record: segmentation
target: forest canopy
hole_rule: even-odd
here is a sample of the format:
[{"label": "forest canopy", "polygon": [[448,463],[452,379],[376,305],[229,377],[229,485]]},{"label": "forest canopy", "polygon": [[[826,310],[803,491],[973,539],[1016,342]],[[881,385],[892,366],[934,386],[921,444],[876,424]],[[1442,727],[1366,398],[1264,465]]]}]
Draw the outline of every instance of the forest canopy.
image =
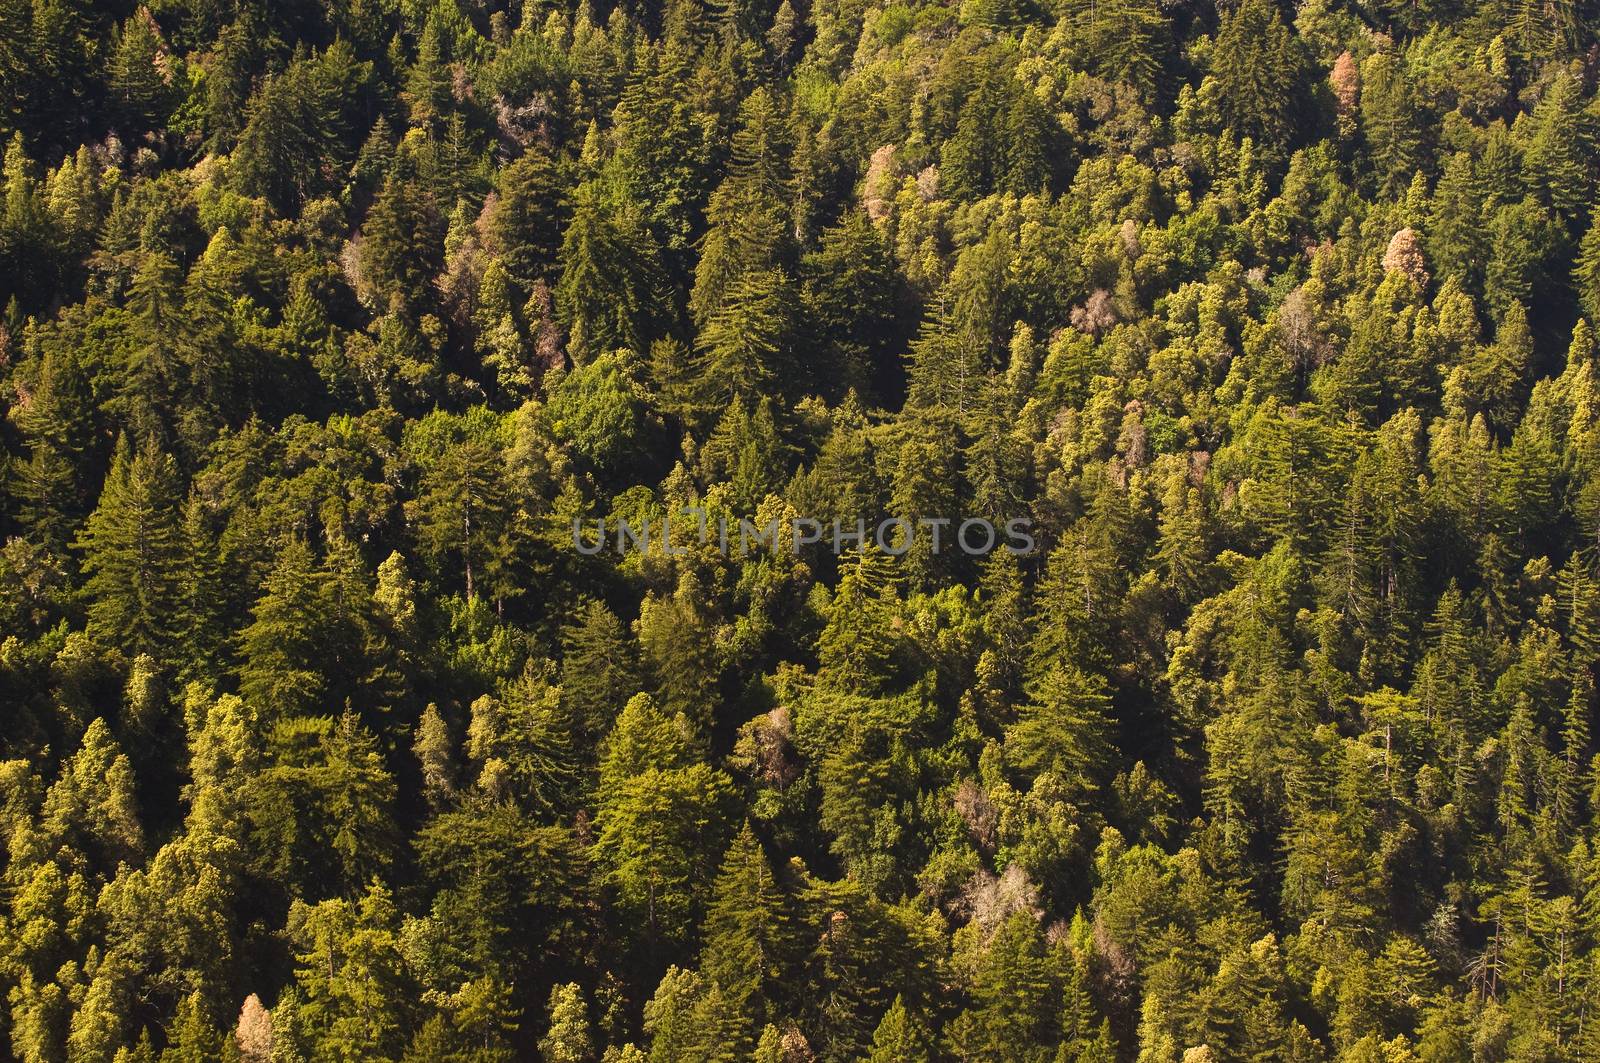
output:
[{"label": "forest canopy", "polygon": [[[0,1057],[24,1063],[1311,1063],[1600,1062],[1600,214],[1600,22],[1574,0],[526,0],[0,0]],[[734,523],[1026,519],[1038,550],[722,548],[681,525],[662,550],[577,550],[573,526],[661,523],[686,510]]]}]

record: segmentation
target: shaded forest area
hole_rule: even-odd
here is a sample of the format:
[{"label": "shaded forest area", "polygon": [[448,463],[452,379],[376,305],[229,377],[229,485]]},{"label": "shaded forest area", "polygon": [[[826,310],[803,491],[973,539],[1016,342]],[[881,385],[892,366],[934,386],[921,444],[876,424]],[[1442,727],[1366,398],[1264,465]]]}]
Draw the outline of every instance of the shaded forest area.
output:
[{"label": "shaded forest area", "polygon": [[[0,715],[0,1057],[27,1063],[963,1063],[1600,1061],[1600,245],[1596,11],[1573,0],[707,0],[150,0],[0,0]],[[681,554],[574,550],[573,521],[661,520],[687,506],[730,519],[1030,518],[1039,553],[729,551],[680,534]]]}]

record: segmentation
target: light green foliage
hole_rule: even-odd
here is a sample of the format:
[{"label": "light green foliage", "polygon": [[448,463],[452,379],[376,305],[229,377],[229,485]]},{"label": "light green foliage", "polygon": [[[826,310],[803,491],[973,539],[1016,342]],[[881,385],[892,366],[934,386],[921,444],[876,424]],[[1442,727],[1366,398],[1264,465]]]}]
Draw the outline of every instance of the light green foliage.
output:
[{"label": "light green foliage", "polygon": [[550,1063],[583,1063],[593,1057],[594,1053],[583,993],[577,984],[571,983],[552,989],[549,1010],[549,1029],[539,1046],[542,1058]]},{"label": "light green foliage", "polygon": [[305,1046],[312,1057],[351,1063],[380,1059],[397,1051],[409,997],[405,969],[396,934],[396,914],[390,894],[375,884],[355,900],[331,900],[290,910],[290,923],[296,947],[296,985],[299,995],[292,1018],[309,1037]]},{"label": "light green foliage", "polygon": [[[597,807],[594,859],[617,894],[623,909],[639,920],[645,935],[680,940],[688,934],[705,904],[708,879],[714,868],[714,841],[726,832],[726,809],[731,793],[726,775],[701,763],[668,770],[652,766],[607,784],[605,772],[618,764],[609,758],[602,768],[602,782],[610,796]],[[617,724],[618,730],[629,724],[626,712]]]}]

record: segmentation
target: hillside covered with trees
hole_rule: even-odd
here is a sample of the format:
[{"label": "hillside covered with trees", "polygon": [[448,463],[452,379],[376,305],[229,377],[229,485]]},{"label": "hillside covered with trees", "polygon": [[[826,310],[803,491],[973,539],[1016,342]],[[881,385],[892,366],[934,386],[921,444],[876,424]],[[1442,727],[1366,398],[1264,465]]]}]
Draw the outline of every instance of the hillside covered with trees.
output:
[{"label": "hillside covered with trees", "polygon": [[[0,1057],[27,1063],[1111,1063],[1600,1061],[1600,102],[1595,10],[1572,0],[620,0],[0,0]],[[721,546],[680,524],[669,550],[578,550],[572,527],[662,520],[693,508],[717,520],[1030,519],[1036,553]]]}]

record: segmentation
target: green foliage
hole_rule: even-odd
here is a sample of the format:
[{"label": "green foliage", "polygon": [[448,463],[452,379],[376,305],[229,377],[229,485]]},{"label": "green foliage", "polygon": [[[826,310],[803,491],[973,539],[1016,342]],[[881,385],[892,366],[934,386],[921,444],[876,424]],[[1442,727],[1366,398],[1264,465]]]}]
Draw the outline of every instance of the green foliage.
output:
[{"label": "green foliage", "polygon": [[606,203],[600,190],[586,184],[578,190],[571,220],[559,252],[561,279],[554,294],[559,318],[569,334],[568,346],[575,360],[581,362],[601,352],[625,348],[636,352],[646,350],[665,314],[663,308],[661,266],[654,238],[630,204]]},{"label": "green foliage", "polygon": [[329,616],[326,600],[322,596],[309,549],[303,540],[293,539],[283,548],[255,606],[252,621],[241,634],[240,694],[258,711],[274,719],[309,712],[318,708],[326,680],[319,667],[322,661]]},{"label": "green foliage", "polygon": [[639,695],[624,709],[607,739],[600,767],[593,856],[606,884],[615,890],[620,906],[639,922],[647,939],[686,940],[703,911],[717,851],[716,838],[727,835],[727,807],[732,794],[726,774],[695,760],[678,727],[655,709],[646,695]]},{"label": "green foliage", "polygon": [[419,534],[426,554],[437,565],[459,565],[462,576],[461,584],[468,599],[474,598],[481,582],[485,591],[498,600],[514,590],[511,568],[514,562],[515,543],[511,536],[511,504],[503,459],[485,441],[471,438],[449,445],[425,468],[413,506]]},{"label": "green foliage", "polygon": [[575,913],[582,900],[578,892],[581,863],[578,847],[568,829],[540,825],[509,803],[493,802],[478,796],[458,809],[435,817],[419,834],[416,843],[421,864],[437,890],[429,918],[440,949],[460,954],[459,962],[477,970],[505,970],[512,975],[527,970],[543,950],[576,945]]},{"label": "green foliage", "polygon": [[593,1057],[593,1046],[586,1013],[586,1005],[580,988],[575,982],[552,989],[549,1009],[550,1021],[549,1030],[539,1045],[542,1057],[550,1063],[583,1063]]},{"label": "green foliage", "polygon": [[529,672],[506,688],[500,698],[486,695],[473,702],[465,749],[478,771],[477,787],[497,797],[515,795],[520,805],[538,814],[552,817],[568,808],[574,787],[573,723],[565,714],[559,693],[542,676]]},{"label": "green foliage", "polygon": [[268,747],[272,765],[248,779],[239,794],[250,833],[250,851],[260,873],[288,889],[292,896],[314,896],[339,889],[354,890],[367,881],[392,857],[394,841],[391,816],[396,787],[369,733],[348,712],[338,719],[297,717],[283,720],[273,729]]},{"label": "green foliage", "polygon": [[175,640],[182,579],[182,544],[178,513],[177,468],[171,457],[148,445],[135,454],[125,436],[120,442],[98,504],[88,519],[78,545],[84,550],[85,591],[90,603],[90,631],[98,638],[132,656],[143,652],[161,656],[171,651]]},{"label": "green foliage", "polygon": [[328,190],[328,175],[351,162],[348,108],[359,101],[371,72],[371,64],[357,59],[348,41],[340,40],[315,55],[299,59],[281,73],[267,79],[250,99],[234,159],[234,177],[244,194],[264,196],[278,209],[291,209]]},{"label": "green foliage", "polygon": [[633,375],[634,363],[626,351],[600,353],[588,364],[575,367],[551,392],[547,410],[553,434],[569,445],[602,475],[621,474],[636,463],[649,436],[648,413],[644,391]]},{"label": "green foliage", "polygon": [[1225,128],[1241,138],[1250,137],[1267,158],[1284,158],[1298,138],[1302,106],[1303,50],[1299,41],[1283,21],[1276,7],[1265,0],[1244,0],[1225,17],[1212,49],[1215,101]]},{"label": "green foliage", "polygon": [[595,742],[610,729],[617,716],[641,687],[636,649],[616,616],[599,600],[590,600],[577,610],[574,620],[563,632],[561,696],[577,730],[588,742]]},{"label": "green foliage", "polygon": [[1101,683],[1070,666],[1054,667],[1031,686],[1029,701],[1019,709],[1017,722],[1007,731],[1006,744],[1018,768],[1030,774],[1048,771],[1088,783],[1096,771],[1103,771],[1110,751],[1110,702]]},{"label": "green foliage", "polygon": [[712,899],[707,910],[704,926],[706,943],[700,968],[708,979],[721,990],[732,1005],[743,1010],[759,1024],[768,1012],[770,996],[780,991],[786,980],[785,961],[788,950],[788,903],[778,887],[765,854],[747,822],[736,837],[723,860]]},{"label": "green foliage", "polygon": [[[1600,272],[1593,13],[1573,1],[1346,5],[1238,0],[1206,10],[1145,0],[579,4],[0,0],[0,704],[0,1055],[26,1062],[735,1063],[1600,1059],[1595,656],[1600,649]],[[956,533],[969,517],[997,526],[996,550],[969,552]],[[1037,548],[1011,555],[1013,521]]]},{"label": "green foliage", "polygon": [[397,914],[389,892],[376,883],[355,900],[325,900],[313,906],[301,904],[289,911],[291,934],[296,946],[295,987],[298,993],[289,1019],[306,1035],[301,1048],[313,1057],[354,1063],[398,1054],[408,994],[406,971],[397,932]]},{"label": "green foliage", "polygon": [[428,293],[443,264],[439,248],[442,226],[437,211],[425,193],[418,185],[390,177],[383,185],[367,216],[362,232],[359,261],[374,304],[382,311],[394,305],[410,308],[427,305]]},{"label": "green foliage", "polygon": [[749,405],[764,395],[775,393],[793,385],[793,372],[788,357],[794,296],[785,277],[776,271],[750,271],[734,281],[718,308],[711,312],[700,335],[700,363],[697,370],[701,391],[701,401],[707,409],[721,409],[733,403]]},{"label": "green foliage", "polygon": [[546,152],[535,148],[499,173],[499,198],[492,217],[491,230],[505,268],[526,289],[554,265],[565,226],[564,183],[555,163]]}]

